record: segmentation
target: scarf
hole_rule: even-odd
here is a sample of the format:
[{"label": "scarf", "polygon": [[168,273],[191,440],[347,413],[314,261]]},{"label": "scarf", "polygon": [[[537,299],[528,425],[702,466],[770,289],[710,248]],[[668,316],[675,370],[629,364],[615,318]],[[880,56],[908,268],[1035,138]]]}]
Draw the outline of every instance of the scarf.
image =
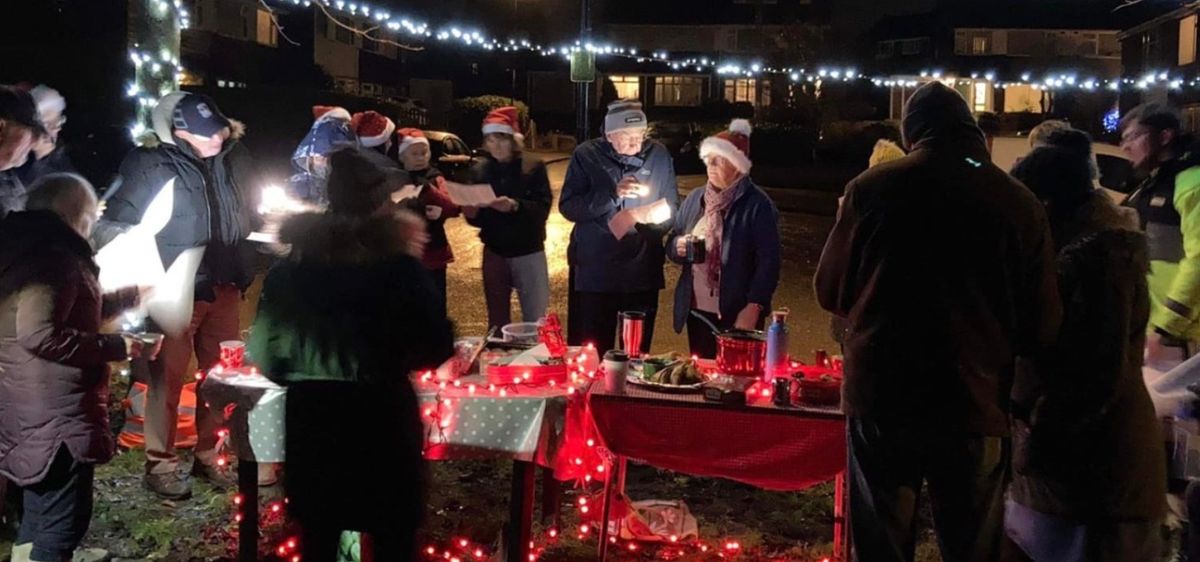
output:
[{"label": "scarf", "polygon": [[707,269],[709,284],[713,287],[719,286],[723,238],[723,222],[729,207],[745,189],[746,182],[742,178],[738,180],[734,185],[722,190],[714,189],[711,184],[706,184],[703,199],[705,205],[704,215],[707,222],[705,233],[707,248],[705,264]]}]

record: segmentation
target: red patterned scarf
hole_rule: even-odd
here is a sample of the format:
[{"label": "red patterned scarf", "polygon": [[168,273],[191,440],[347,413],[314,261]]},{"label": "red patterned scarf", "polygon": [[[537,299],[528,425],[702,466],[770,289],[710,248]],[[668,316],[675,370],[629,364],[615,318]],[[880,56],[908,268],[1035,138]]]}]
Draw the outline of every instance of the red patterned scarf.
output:
[{"label": "red patterned scarf", "polygon": [[707,222],[705,234],[707,250],[705,264],[707,269],[709,282],[711,287],[719,287],[723,238],[723,222],[728,209],[734,200],[744,191],[746,182],[740,178],[734,185],[722,190],[717,190],[710,184],[706,184],[703,196],[705,206],[704,215]]}]

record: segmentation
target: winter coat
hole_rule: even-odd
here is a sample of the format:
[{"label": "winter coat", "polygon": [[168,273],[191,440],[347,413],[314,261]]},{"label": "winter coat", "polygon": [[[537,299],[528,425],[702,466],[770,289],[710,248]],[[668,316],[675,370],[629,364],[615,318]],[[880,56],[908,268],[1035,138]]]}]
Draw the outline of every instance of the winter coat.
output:
[{"label": "winter coat", "polygon": [[107,411],[109,370],[107,362],[126,359],[126,346],[120,336],[99,334],[103,320],[133,305],[137,297],[136,289],[101,296],[90,245],[55,214],[48,211],[13,212],[0,225],[0,317],[0,423],[0,473],[22,487],[37,483],[45,476],[60,447],[65,446],[76,462],[103,463],[115,452]]},{"label": "winter coat", "polygon": [[202,160],[186,142],[176,142],[172,133],[170,117],[174,103],[163,101],[154,110],[155,136],[147,138],[142,146],[129,153],[120,166],[120,184],[107,201],[107,207],[93,237],[99,248],[141,221],[146,210],[168,181],[174,180],[174,212],[168,224],[157,234],[156,239],[164,269],[169,267],[182,252],[192,247],[207,246],[196,277],[196,299],[208,301],[214,300],[213,286],[229,284],[244,290],[253,281],[255,248],[246,239],[259,220],[255,213],[258,185],[251,158],[239,139],[244,135],[244,126],[234,121],[232,134],[218,155]]},{"label": "winter coat", "polygon": [[1200,341],[1200,236],[1200,154],[1193,151],[1160,166],[1128,199],[1125,204],[1138,210],[1143,228],[1148,237],[1150,266],[1149,276],[1151,305],[1150,326],[1174,337],[1192,341]]},{"label": "winter coat", "polygon": [[77,173],[69,157],[66,147],[60,144],[43,158],[39,159],[31,152],[25,164],[15,170],[17,175],[26,186],[31,186],[41,177],[55,173]]},{"label": "winter coat", "polygon": [[6,171],[0,171],[0,219],[4,218],[8,213],[24,210],[27,194],[25,186],[14,168]]},{"label": "winter coat", "polygon": [[1058,285],[1065,316],[1056,342],[1032,369],[1021,369],[1014,392],[1016,467],[1010,498],[1034,510],[1079,521],[1103,519],[1159,519],[1165,512],[1166,470],[1160,435],[1161,428],[1142,378],[1141,368],[1146,325],[1149,315],[1146,238],[1138,230],[1137,220],[1126,216],[1103,194],[1098,192],[1065,223],[1056,227]]},{"label": "winter coat", "polygon": [[545,229],[553,199],[545,164],[541,160],[525,155],[519,155],[513,160],[506,163],[499,162],[489,156],[474,165],[471,172],[474,181],[491,185],[497,197],[506,196],[518,201],[518,209],[511,213],[502,213],[489,208],[481,208],[475,217],[467,219],[468,223],[480,229],[480,237],[486,249],[505,258],[519,257],[544,251]]},{"label": "winter coat", "polygon": [[419,262],[403,253],[404,244],[399,223],[391,216],[364,220],[329,214],[307,214],[290,218],[281,228],[280,240],[292,244],[291,254],[268,273],[248,345],[249,357],[269,378],[288,386],[287,431],[289,511],[306,524],[323,520],[344,529],[415,528],[423,508],[423,436],[416,397],[408,373],[436,367],[453,353],[452,327],[438,308],[440,299]]},{"label": "winter coat", "polygon": [[[434,270],[446,268],[455,259],[445,231],[445,220],[461,215],[461,210],[450,198],[445,186],[446,180],[440,171],[432,167],[422,171],[412,171],[408,172],[413,184],[423,187],[419,196],[410,202],[408,206],[415,212],[426,219],[426,230],[429,240],[422,258],[422,263],[427,269]],[[428,207],[438,207],[441,213],[435,218],[430,218]]]},{"label": "winter coat", "polygon": [[913,151],[902,159],[869,169],[851,181],[815,274],[815,292],[821,307],[850,321],[845,344],[845,378],[842,404],[847,415],[889,425],[970,435],[1003,436],[1009,435],[1009,399],[1017,357],[1038,354],[1055,338],[1061,314],[1054,271],[1054,249],[1043,206],[1028,189],[991,163],[983,137],[961,95],[947,87],[925,86],[909,101],[903,127]]},{"label": "winter coat", "polygon": [[[781,263],[781,249],[777,210],[769,197],[746,176],[741,180],[745,185],[742,193],[730,204],[724,217],[721,253],[721,273],[719,281],[719,315],[723,318],[734,319],[748,303],[760,304],[765,312],[771,310],[771,300],[779,282]],[[675,291],[674,304],[674,328],[677,333],[682,331],[693,304],[693,268],[682,260],[674,250],[678,236],[690,235],[704,213],[704,187],[690,192],[676,215],[666,246],[671,260],[684,265]]]},{"label": "winter coat", "polygon": [[[664,198],[674,214],[678,205],[678,188],[672,160],[668,150],[657,141],[646,141],[641,152],[633,157],[620,156],[606,139],[595,139],[582,144],[574,151],[565,178],[559,208],[564,217],[575,224],[568,249],[569,262],[574,268],[574,290],[587,292],[629,293],[660,290],[664,287],[663,267],[664,261],[663,238],[671,228],[670,221],[660,225],[637,225],[635,231],[618,240],[607,227],[611,218],[622,210],[650,205]],[[649,187],[649,195],[637,198],[617,198],[616,187],[621,180],[630,175]]]}]

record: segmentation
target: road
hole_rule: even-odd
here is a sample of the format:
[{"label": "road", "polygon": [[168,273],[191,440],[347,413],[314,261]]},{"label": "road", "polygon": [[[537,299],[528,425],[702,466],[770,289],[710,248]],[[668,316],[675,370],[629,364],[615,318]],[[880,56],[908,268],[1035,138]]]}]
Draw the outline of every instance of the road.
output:
[{"label": "road", "polygon": [[[792,310],[789,323],[791,328],[790,350],[794,357],[809,358],[816,349],[837,350],[836,344],[829,338],[829,316],[816,305],[812,289],[812,279],[824,240],[832,224],[832,218],[782,211],[780,225],[783,250],[783,263],[780,286],[775,299],[774,307],[786,306]],[[479,241],[476,230],[459,217],[447,222],[447,234],[457,259],[450,267],[448,278],[449,310],[460,335],[482,335],[486,330],[486,309],[483,296],[481,274],[482,245]],[[551,310],[557,312],[565,323],[568,273],[566,251],[572,225],[558,211],[557,206],[566,169],[565,161],[548,165],[555,204],[548,222],[546,248],[551,286]],[[660,293],[659,314],[655,329],[654,349],[661,351],[687,351],[686,334],[675,334],[671,326],[673,291],[680,272],[680,266],[668,263],[666,267],[667,289]],[[695,181],[684,181],[684,189],[694,187]],[[514,319],[519,317],[514,298]]]}]

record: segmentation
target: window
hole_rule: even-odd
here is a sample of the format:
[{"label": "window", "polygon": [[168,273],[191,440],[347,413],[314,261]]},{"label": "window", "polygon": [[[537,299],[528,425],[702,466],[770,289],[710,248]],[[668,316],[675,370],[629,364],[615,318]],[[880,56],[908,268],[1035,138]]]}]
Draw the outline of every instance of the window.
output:
[{"label": "window", "polygon": [[353,36],[349,29],[335,22],[330,22],[335,28],[335,39],[339,42],[353,45],[354,43]]},{"label": "window", "polygon": [[1188,131],[1194,133],[1200,131],[1200,104],[1192,104],[1183,107],[1181,113],[1182,113],[1184,128]]},{"label": "window", "polygon": [[1196,61],[1197,26],[1198,16],[1194,14],[1180,20],[1179,25],[1179,40],[1178,63],[1181,66],[1191,64]]},{"label": "window", "polygon": [[976,81],[972,87],[972,101],[973,111],[980,112],[990,111],[989,102],[989,93],[990,85],[985,82]]},{"label": "window", "polygon": [[640,78],[637,76],[611,76],[609,77],[615,89],[618,99],[640,99]]},{"label": "window", "polygon": [[895,53],[895,47],[896,43],[893,41],[881,41],[877,43],[876,58],[880,58],[880,59],[892,57]]},{"label": "window", "polygon": [[1034,88],[1028,85],[1011,85],[1004,88],[1004,112],[1009,113],[1027,112],[1030,113],[1042,113],[1042,91]]},{"label": "window", "polygon": [[341,78],[335,79],[335,85],[337,90],[346,93],[358,95],[359,91],[357,81],[353,79]]},{"label": "window", "polygon": [[772,102],[770,81],[766,80],[762,80],[760,87],[760,107],[770,107]]},{"label": "window", "polygon": [[731,103],[746,102],[757,105],[757,81],[754,79],[727,79],[724,84],[725,90],[725,99]]},{"label": "window", "polygon": [[990,37],[982,36],[977,36],[972,38],[972,55],[986,55],[990,53]]},{"label": "window", "polygon": [[900,41],[900,46],[901,54],[906,55],[915,55],[920,54],[925,51],[928,40],[927,38],[918,38],[916,39],[908,39]]},{"label": "window", "polygon": [[662,106],[699,106],[702,100],[703,79],[698,77],[686,76],[660,76],[655,78],[655,104]]},{"label": "window", "polygon": [[265,10],[257,10],[257,42],[263,45],[273,47],[277,46],[277,31],[271,17],[271,14]]}]

